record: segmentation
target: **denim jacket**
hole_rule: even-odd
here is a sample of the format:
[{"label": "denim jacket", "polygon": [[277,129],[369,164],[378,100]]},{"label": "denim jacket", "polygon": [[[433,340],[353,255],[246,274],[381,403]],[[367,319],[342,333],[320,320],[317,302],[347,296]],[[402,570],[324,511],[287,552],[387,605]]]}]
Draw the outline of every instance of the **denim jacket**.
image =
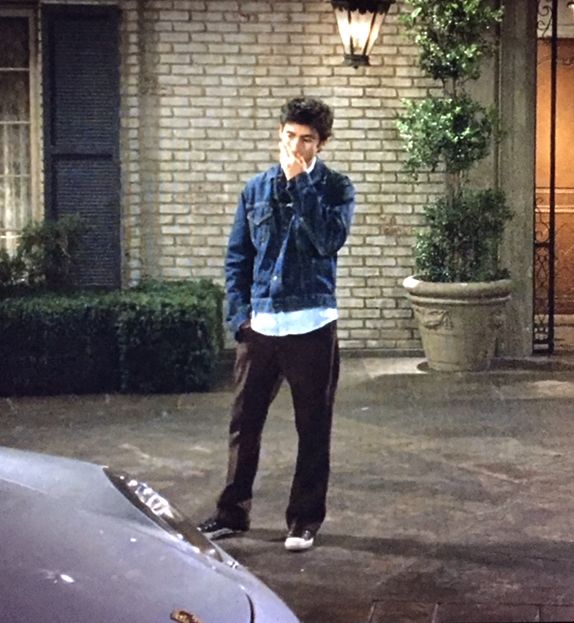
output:
[{"label": "denim jacket", "polygon": [[335,289],[337,253],[345,242],[349,232],[354,208],[354,188],[349,178],[330,169],[318,158],[311,174],[303,173],[286,182],[279,164],[250,179],[240,196],[228,245],[225,263],[226,288],[228,304],[228,325],[236,337],[241,324],[250,318],[251,312],[284,312],[319,307],[336,307]]}]

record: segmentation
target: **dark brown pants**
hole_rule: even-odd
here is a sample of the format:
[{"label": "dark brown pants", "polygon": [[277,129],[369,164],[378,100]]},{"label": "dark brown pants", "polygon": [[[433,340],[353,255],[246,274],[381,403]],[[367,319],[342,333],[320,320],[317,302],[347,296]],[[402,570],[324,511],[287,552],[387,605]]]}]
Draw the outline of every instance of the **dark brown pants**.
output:
[{"label": "dark brown pants", "polygon": [[249,523],[253,486],[259,459],[261,436],[269,407],[276,395],[283,378],[287,380],[291,390],[298,441],[297,460],[285,519],[289,527],[300,526],[318,529],[325,516],[329,469],[330,437],[334,399],[339,373],[339,355],[335,321],[311,333],[278,337],[263,336],[248,328],[242,332],[242,340],[237,347],[234,377],[235,393],[231,416],[227,483],[218,500],[218,517],[234,525],[245,525]]}]

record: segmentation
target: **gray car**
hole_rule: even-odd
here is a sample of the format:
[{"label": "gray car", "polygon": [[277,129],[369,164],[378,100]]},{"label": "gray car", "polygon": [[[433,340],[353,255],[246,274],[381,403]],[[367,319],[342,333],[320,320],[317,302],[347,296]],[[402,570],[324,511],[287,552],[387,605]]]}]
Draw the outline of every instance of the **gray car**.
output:
[{"label": "gray car", "polygon": [[0,622],[5,623],[28,623],[32,621],[48,621],[52,623],[230,623],[298,623],[298,619],[275,594],[220,548],[201,535],[188,519],[152,488],[128,475],[89,463],[0,447]]}]

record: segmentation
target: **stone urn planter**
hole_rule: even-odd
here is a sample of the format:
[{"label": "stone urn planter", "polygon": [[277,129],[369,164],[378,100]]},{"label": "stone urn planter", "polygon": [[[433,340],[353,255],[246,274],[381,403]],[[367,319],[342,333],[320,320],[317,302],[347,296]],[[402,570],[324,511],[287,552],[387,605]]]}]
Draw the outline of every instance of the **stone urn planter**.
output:
[{"label": "stone urn planter", "polygon": [[504,279],[488,282],[446,283],[424,282],[411,275],[402,282],[407,291],[417,320],[424,351],[430,368],[439,371],[478,371],[488,369],[494,356],[497,335],[504,322],[504,308],[511,295],[511,279]]}]

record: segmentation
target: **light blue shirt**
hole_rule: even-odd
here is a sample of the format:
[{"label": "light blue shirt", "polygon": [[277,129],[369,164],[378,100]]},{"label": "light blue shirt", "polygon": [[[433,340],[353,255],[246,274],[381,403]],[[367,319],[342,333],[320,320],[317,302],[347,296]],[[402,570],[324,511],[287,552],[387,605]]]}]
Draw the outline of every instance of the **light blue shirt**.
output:
[{"label": "light blue shirt", "polygon": [[[251,328],[258,333],[269,336],[274,336],[299,335],[311,332],[320,328],[338,319],[338,312],[336,308],[310,308],[310,309],[273,313],[251,313]],[[308,168],[305,173],[310,174],[314,167],[317,159],[315,157]]]},{"label": "light blue shirt", "polygon": [[338,318],[338,313],[337,309],[331,308],[309,308],[311,309],[300,310],[289,312],[267,313],[252,313],[251,320],[251,328],[258,333],[269,336],[275,336],[298,335],[308,333],[318,329],[332,322]]}]

